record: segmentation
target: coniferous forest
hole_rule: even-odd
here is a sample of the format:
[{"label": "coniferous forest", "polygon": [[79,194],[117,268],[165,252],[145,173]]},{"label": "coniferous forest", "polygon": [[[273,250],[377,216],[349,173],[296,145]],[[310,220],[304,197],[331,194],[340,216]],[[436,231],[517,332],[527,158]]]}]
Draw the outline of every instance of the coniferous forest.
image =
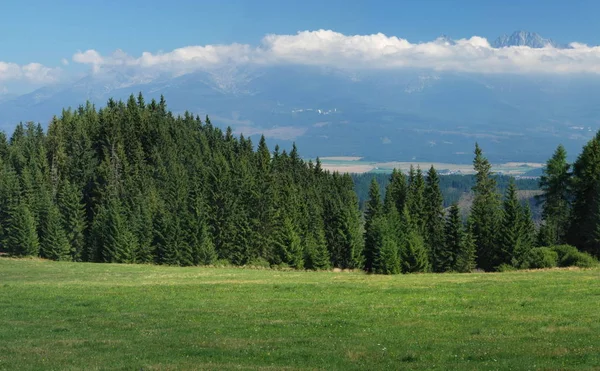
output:
[{"label": "coniferous forest", "polygon": [[386,274],[421,272],[469,272],[476,268],[488,271],[521,268],[539,268],[570,265],[591,266],[600,254],[600,133],[586,145],[574,164],[569,164],[564,149],[560,146],[548,163],[539,185],[544,193],[539,197],[544,221],[536,226],[529,206],[518,201],[516,184],[511,180],[500,195],[496,178],[479,145],[475,147],[473,201],[466,223],[457,205],[445,205],[436,169],[412,169],[408,175],[394,170],[388,180],[384,196],[376,179],[372,180],[362,213],[351,175],[325,172],[318,161],[303,161],[294,145],[290,151],[267,147],[264,137],[257,143],[212,125],[209,118],[202,119],[187,113],[177,117],[168,111],[165,100],[145,102],[141,94],[124,102],[110,100],[102,110],[88,104],[53,118],[45,132],[38,123],[19,124],[10,137],[0,132],[0,252],[16,256],[37,256],[54,260],[124,263],[150,263],[182,266],[224,264],[316,269],[343,268]]}]

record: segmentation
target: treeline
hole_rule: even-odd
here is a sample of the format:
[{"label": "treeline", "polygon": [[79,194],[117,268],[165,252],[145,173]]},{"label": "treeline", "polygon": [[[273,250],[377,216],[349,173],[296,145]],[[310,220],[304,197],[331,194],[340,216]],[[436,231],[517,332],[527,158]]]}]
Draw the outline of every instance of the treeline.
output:
[{"label": "treeline", "polygon": [[262,137],[255,150],[250,138],[234,137],[230,129],[224,132],[211,124],[208,116],[204,121],[187,113],[176,118],[167,109],[164,99],[147,104],[141,96],[130,97],[127,103],[110,100],[105,108],[99,110],[89,104],[74,111],[68,110],[53,119],[45,133],[40,126],[32,123],[18,125],[10,138],[0,135],[0,244],[2,251],[18,256],[33,255],[58,260],[186,265],[212,264],[219,259],[238,265],[251,264],[288,266],[296,268],[324,269],[333,266],[344,268],[361,268],[363,244],[358,203],[350,176],[329,173],[322,170],[319,162],[313,163],[301,160],[295,147],[288,153],[277,148],[271,153]]},{"label": "treeline", "polygon": [[[596,261],[584,251],[598,256],[600,238],[600,199],[596,198],[600,189],[600,148],[598,137],[587,145],[570,174],[564,150],[561,146],[549,162],[539,184],[544,191],[542,198],[544,222],[536,229],[528,203],[521,203],[517,196],[517,187],[514,179],[509,178],[503,195],[499,192],[498,177],[492,173],[490,163],[483,155],[481,148],[476,144],[474,163],[473,201],[466,224],[462,222],[458,205],[454,203],[445,211],[439,176],[432,166],[425,177],[419,168],[411,167],[408,178],[395,169],[387,183],[383,202],[380,195],[381,189],[376,177],[372,178],[365,210],[365,244],[366,270],[377,273],[470,271],[476,267],[487,271],[511,269],[577,265],[585,267],[595,265]],[[570,246],[564,244],[569,243],[580,249]]]},{"label": "treeline", "polygon": [[[457,174],[443,175],[440,174],[440,187],[443,198],[443,204],[445,208],[449,208],[452,204],[457,203],[467,194],[471,194],[476,181],[475,175],[461,175]],[[390,180],[389,174],[379,173],[364,173],[362,174],[352,174],[356,192],[362,209],[369,197],[369,187],[372,179],[375,178],[380,187],[381,194],[385,196],[385,190]],[[517,188],[522,191],[540,191],[539,180],[532,178],[515,178],[505,175],[494,175],[499,193],[504,194],[512,178]],[[538,203],[531,200],[530,205],[534,214]]]},{"label": "treeline", "polygon": [[211,265],[219,261],[229,264],[311,269],[346,268],[386,274],[418,272],[470,272],[476,267],[486,270],[580,264],[588,259],[573,247],[539,248],[572,242],[579,249],[598,255],[600,236],[600,147],[598,137],[588,144],[571,171],[561,147],[550,161],[540,183],[543,190],[544,221],[537,231],[528,205],[519,203],[515,182],[509,179],[503,198],[498,191],[498,180],[478,145],[475,151],[472,206],[466,224],[456,203],[445,209],[440,177],[432,166],[426,175],[413,167],[407,177],[397,170],[390,174],[384,197],[377,180],[373,177],[363,215],[360,210],[352,176],[324,171],[319,160],[304,162],[294,144],[289,153],[276,147],[270,152],[263,136],[255,148],[250,138],[235,137],[229,127],[225,132],[212,125],[208,116],[203,120],[188,113],[176,117],[167,109],[165,100],[145,102],[141,94],[124,102],[109,101],[100,111],[89,103],[52,119],[47,131],[32,123],[18,125],[10,138],[0,133],[0,251],[16,256],[32,255],[57,260],[124,263],[150,263],[174,265]]}]

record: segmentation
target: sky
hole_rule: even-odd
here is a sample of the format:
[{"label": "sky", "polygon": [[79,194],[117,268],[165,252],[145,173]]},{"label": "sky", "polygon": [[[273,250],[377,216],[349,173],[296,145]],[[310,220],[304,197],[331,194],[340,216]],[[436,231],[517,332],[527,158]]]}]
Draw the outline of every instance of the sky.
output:
[{"label": "sky", "polygon": [[[411,46],[429,42],[444,34],[456,40],[478,36],[492,41],[500,35],[518,30],[530,30],[565,44],[574,41],[592,46],[600,44],[600,24],[595,20],[600,12],[600,2],[584,0],[561,1],[547,0],[514,1],[448,0],[375,1],[341,0],[221,0],[217,1],[189,0],[127,0],[76,0],[1,0],[0,5],[0,93],[8,87],[36,85],[55,81],[66,76],[120,61],[139,58],[145,53],[156,56],[189,46],[224,45],[246,45],[245,51],[233,48],[219,54],[218,62],[235,54],[235,58],[265,59],[251,49],[264,44],[266,35],[296,35],[301,31],[331,30],[335,39],[345,43],[344,58],[349,59],[347,51],[355,42],[347,37],[381,34],[409,41]],[[383,50],[363,45],[359,51],[354,50],[352,55]],[[301,57],[287,50],[284,60],[297,62]],[[553,70],[565,69],[565,58],[580,58],[581,54],[560,57],[564,62]],[[360,40],[361,45],[371,42],[386,43],[388,39]],[[267,59],[282,61],[280,50],[270,52],[278,55]],[[449,62],[445,59],[440,65],[458,66],[460,61]],[[107,59],[117,50],[126,57]],[[553,59],[554,55],[539,55],[537,59]],[[160,63],[173,63],[174,58],[163,58]],[[147,60],[139,59],[136,65],[148,65]],[[295,43],[298,48],[306,48],[306,43]],[[472,56],[481,60],[485,56],[480,53]],[[476,39],[472,44],[478,47],[482,44]],[[494,58],[512,58],[503,54]],[[594,58],[586,67],[598,62]],[[321,45],[331,49],[332,43]],[[456,56],[465,50],[453,51]],[[474,69],[482,70],[480,62]],[[436,52],[435,58],[440,58],[440,53]],[[267,47],[274,49],[274,42]],[[340,62],[339,54],[334,61]]]}]

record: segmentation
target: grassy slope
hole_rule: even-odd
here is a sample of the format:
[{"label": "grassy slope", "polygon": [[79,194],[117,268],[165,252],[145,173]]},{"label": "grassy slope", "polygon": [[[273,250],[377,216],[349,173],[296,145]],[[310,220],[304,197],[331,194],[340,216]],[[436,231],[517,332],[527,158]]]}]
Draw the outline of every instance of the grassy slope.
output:
[{"label": "grassy slope", "polygon": [[38,260],[0,259],[0,369],[293,369],[455,369],[459,370],[504,369],[590,369],[600,366],[600,270],[561,270],[494,274],[369,276],[358,273],[308,272],[284,272],[241,269],[193,268],[46,262]]}]

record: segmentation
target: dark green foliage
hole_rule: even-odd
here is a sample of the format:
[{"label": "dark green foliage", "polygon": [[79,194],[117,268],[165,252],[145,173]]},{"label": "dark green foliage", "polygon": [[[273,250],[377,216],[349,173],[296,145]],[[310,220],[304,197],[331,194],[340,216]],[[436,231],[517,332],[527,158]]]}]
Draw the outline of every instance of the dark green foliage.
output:
[{"label": "dark green foliage", "polygon": [[477,265],[481,268],[488,271],[499,265],[503,260],[501,256],[497,245],[498,233],[500,221],[500,203],[496,188],[496,181],[491,175],[491,165],[488,160],[484,157],[480,147],[476,145],[475,151],[474,168],[476,172],[476,183],[473,188],[474,196],[474,200],[471,209],[471,226],[477,249]]},{"label": "dark green foliage", "polygon": [[371,228],[373,235],[373,259],[374,259],[371,271],[374,273],[383,274],[396,274],[400,273],[400,261],[396,238],[393,227],[385,216],[381,215],[372,221]]},{"label": "dark green foliage", "polygon": [[64,229],[62,217],[57,206],[51,204],[45,216],[45,222],[41,234],[42,238],[41,243],[41,256],[53,260],[72,260],[73,257],[70,244]]},{"label": "dark green foliage", "polygon": [[[259,261],[301,268],[326,269],[332,266],[356,269],[364,268],[362,224],[356,196],[350,176],[330,173],[322,169],[320,161],[305,163],[294,144],[289,152],[277,148],[271,156],[263,136],[254,150],[251,138],[235,137],[231,129],[223,130],[188,113],[176,116],[167,110],[165,100],[146,102],[141,94],[122,103],[111,99],[100,111],[89,103],[74,110],[64,110],[60,116],[53,118],[46,134],[38,124],[19,124],[8,142],[0,136],[0,250],[10,252],[9,239],[24,239],[25,234],[16,235],[23,223],[33,227],[44,257],[77,261],[155,263],[173,265],[213,265],[217,259],[238,265]],[[19,254],[38,254],[37,247],[24,249],[20,247],[14,251]],[[22,204],[28,209],[26,218],[21,218]]]},{"label": "dark green foliage", "polygon": [[556,267],[558,263],[558,254],[550,248],[544,247],[538,247],[530,250],[524,255],[521,263],[519,268],[530,269],[549,268]]},{"label": "dark green foliage", "polygon": [[[443,197],[445,209],[449,207],[453,204],[458,202],[466,195],[471,194],[476,181],[475,175],[443,174],[439,174],[440,187]],[[368,199],[368,191],[372,179],[375,178],[379,184],[382,196],[385,196],[386,190],[391,180],[390,174],[382,173],[364,173],[360,174],[352,174],[356,192],[358,196],[361,209],[364,209],[365,204]],[[492,177],[496,180],[498,192],[504,194],[511,179],[514,180],[519,190],[539,190],[539,180],[534,178],[522,178],[514,179],[513,176],[493,174]],[[541,205],[532,198],[530,201],[534,215],[536,221],[541,219]],[[396,170],[399,174],[403,176],[406,183],[406,174]]]},{"label": "dark green foliage", "polygon": [[59,190],[57,202],[61,214],[61,218],[66,237],[70,247],[69,252],[73,261],[79,261],[84,259],[85,238],[84,233],[86,228],[85,221],[85,207],[81,202],[81,197],[80,192],[76,186],[66,181]]},{"label": "dark green foliage", "polygon": [[455,271],[463,273],[467,273],[471,272],[475,269],[476,265],[476,245],[471,228],[468,226],[465,231],[463,237],[460,251],[457,257]]},{"label": "dark green foliage", "polygon": [[275,263],[279,265],[283,263],[294,268],[301,269],[304,267],[304,255],[303,248],[300,237],[294,224],[290,218],[284,218],[279,234],[275,237],[276,255]]},{"label": "dark green foliage", "polygon": [[530,210],[528,205],[522,207],[517,198],[516,187],[512,181],[507,190],[503,204],[502,220],[499,231],[497,259],[496,264],[499,265],[504,264],[517,266],[522,261],[522,257],[533,247],[536,232],[531,216]]},{"label": "dark green foliage", "polygon": [[411,166],[409,174],[408,189],[408,193],[406,203],[413,223],[417,232],[423,236],[426,232],[425,230],[426,220],[425,197],[425,181],[421,170],[418,166],[416,170]]},{"label": "dark green foliage", "polygon": [[423,240],[419,233],[414,230],[409,231],[404,240],[401,249],[402,272],[405,273],[426,272],[430,271],[430,267],[428,253]]},{"label": "dark green foliage", "polygon": [[[435,271],[472,271],[475,255],[480,268],[491,270],[503,263],[516,264],[533,247],[536,233],[530,208],[520,205],[507,177],[494,176],[480,148],[476,146],[474,166],[477,173],[474,177],[439,176],[432,166],[425,178],[419,168],[410,170],[408,181],[402,172],[394,171],[389,179],[371,175],[354,178],[372,180],[363,220],[352,176],[324,171],[319,160],[305,162],[295,145],[270,152],[263,137],[255,150],[251,139],[234,135],[232,128],[221,129],[186,112],[178,117],[167,110],[165,100],[146,102],[140,94],[123,102],[111,100],[100,111],[90,103],[52,118],[46,134],[37,123],[18,124],[9,140],[0,135],[0,251],[21,255],[35,255],[58,260],[135,263],[155,263],[181,266],[214,264],[217,260],[237,265],[264,262],[282,267],[321,269],[336,267],[384,273]],[[600,245],[600,148],[597,137],[586,146],[574,165],[571,182],[564,152],[560,148],[549,162],[542,181],[545,219],[537,235],[537,244],[550,245],[563,240],[563,235],[579,249],[596,254]],[[457,208],[452,208],[446,221],[443,208],[466,191],[472,184],[474,197],[468,228],[463,228]],[[508,197],[502,209],[497,189],[506,188]],[[518,180],[526,190],[536,181]],[[387,185],[382,203],[382,185]]]},{"label": "dark green foliage", "polygon": [[[434,272],[442,272],[446,270],[447,266],[447,255],[444,250],[445,241],[444,220],[443,200],[439,185],[439,178],[435,169],[432,165],[427,174],[425,190],[424,191],[424,209],[425,223],[424,238],[428,251],[432,268]],[[454,261],[456,255],[453,258]]]},{"label": "dark green foliage", "polygon": [[[440,249],[438,249],[436,257],[437,266],[436,268],[438,272],[459,271],[459,258],[462,255],[466,237],[459,210],[458,205],[455,204],[450,207],[444,230],[445,234],[445,239],[443,244]],[[465,263],[461,263],[463,266]]]},{"label": "dark green foliage", "polygon": [[39,242],[36,230],[36,222],[26,203],[19,203],[9,211],[9,217],[6,227],[6,234],[5,245],[11,254],[17,256],[37,256],[39,253]]},{"label": "dark green foliage", "polygon": [[545,192],[539,198],[543,203],[542,217],[544,218],[544,229],[542,239],[543,243],[550,245],[561,243],[565,240],[568,225],[571,185],[571,181],[570,166],[567,162],[567,153],[562,145],[557,148],[552,157],[547,163],[543,173],[540,179],[540,188]]},{"label": "dark green foliage", "polygon": [[558,259],[558,266],[563,267],[575,266],[583,268],[588,268],[593,267],[598,265],[598,261],[588,254],[580,251],[575,247],[570,245],[557,245],[555,246],[551,246],[550,249],[557,253]]},{"label": "dark green foliage", "polygon": [[582,152],[577,159],[573,166],[572,194],[573,200],[570,221],[570,227],[568,232],[567,241],[582,250],[590,253],[596,256],[600,256],[600,239],[597,238],[597,233],[600,222],[600,216],[598,213],[600,206],[600,131],[590,142],[585,145]]},{"label": "dark green foliage", "polygon": [[379,186],[376,180],[374,178],[371,183],[369,194],[370,196],[366,207],[365,216],[365,247],[364,251],[365,259],[365,269],[370,272],[373,271],[374,265],[381,243],[381,239],[379,235],[379,231],[380,227],[375,222],[378,218],[382,216],[383,210],[381,202]]},{"label": "dark green foliage", "polygon": [[309,234],[306,238],[306,260],[305,264],[307,268],[316,270],[323,269],[329,269],[331,265],[329,252],[327,248],[324,232],[323,228],[317,228],[314,232]]}]

